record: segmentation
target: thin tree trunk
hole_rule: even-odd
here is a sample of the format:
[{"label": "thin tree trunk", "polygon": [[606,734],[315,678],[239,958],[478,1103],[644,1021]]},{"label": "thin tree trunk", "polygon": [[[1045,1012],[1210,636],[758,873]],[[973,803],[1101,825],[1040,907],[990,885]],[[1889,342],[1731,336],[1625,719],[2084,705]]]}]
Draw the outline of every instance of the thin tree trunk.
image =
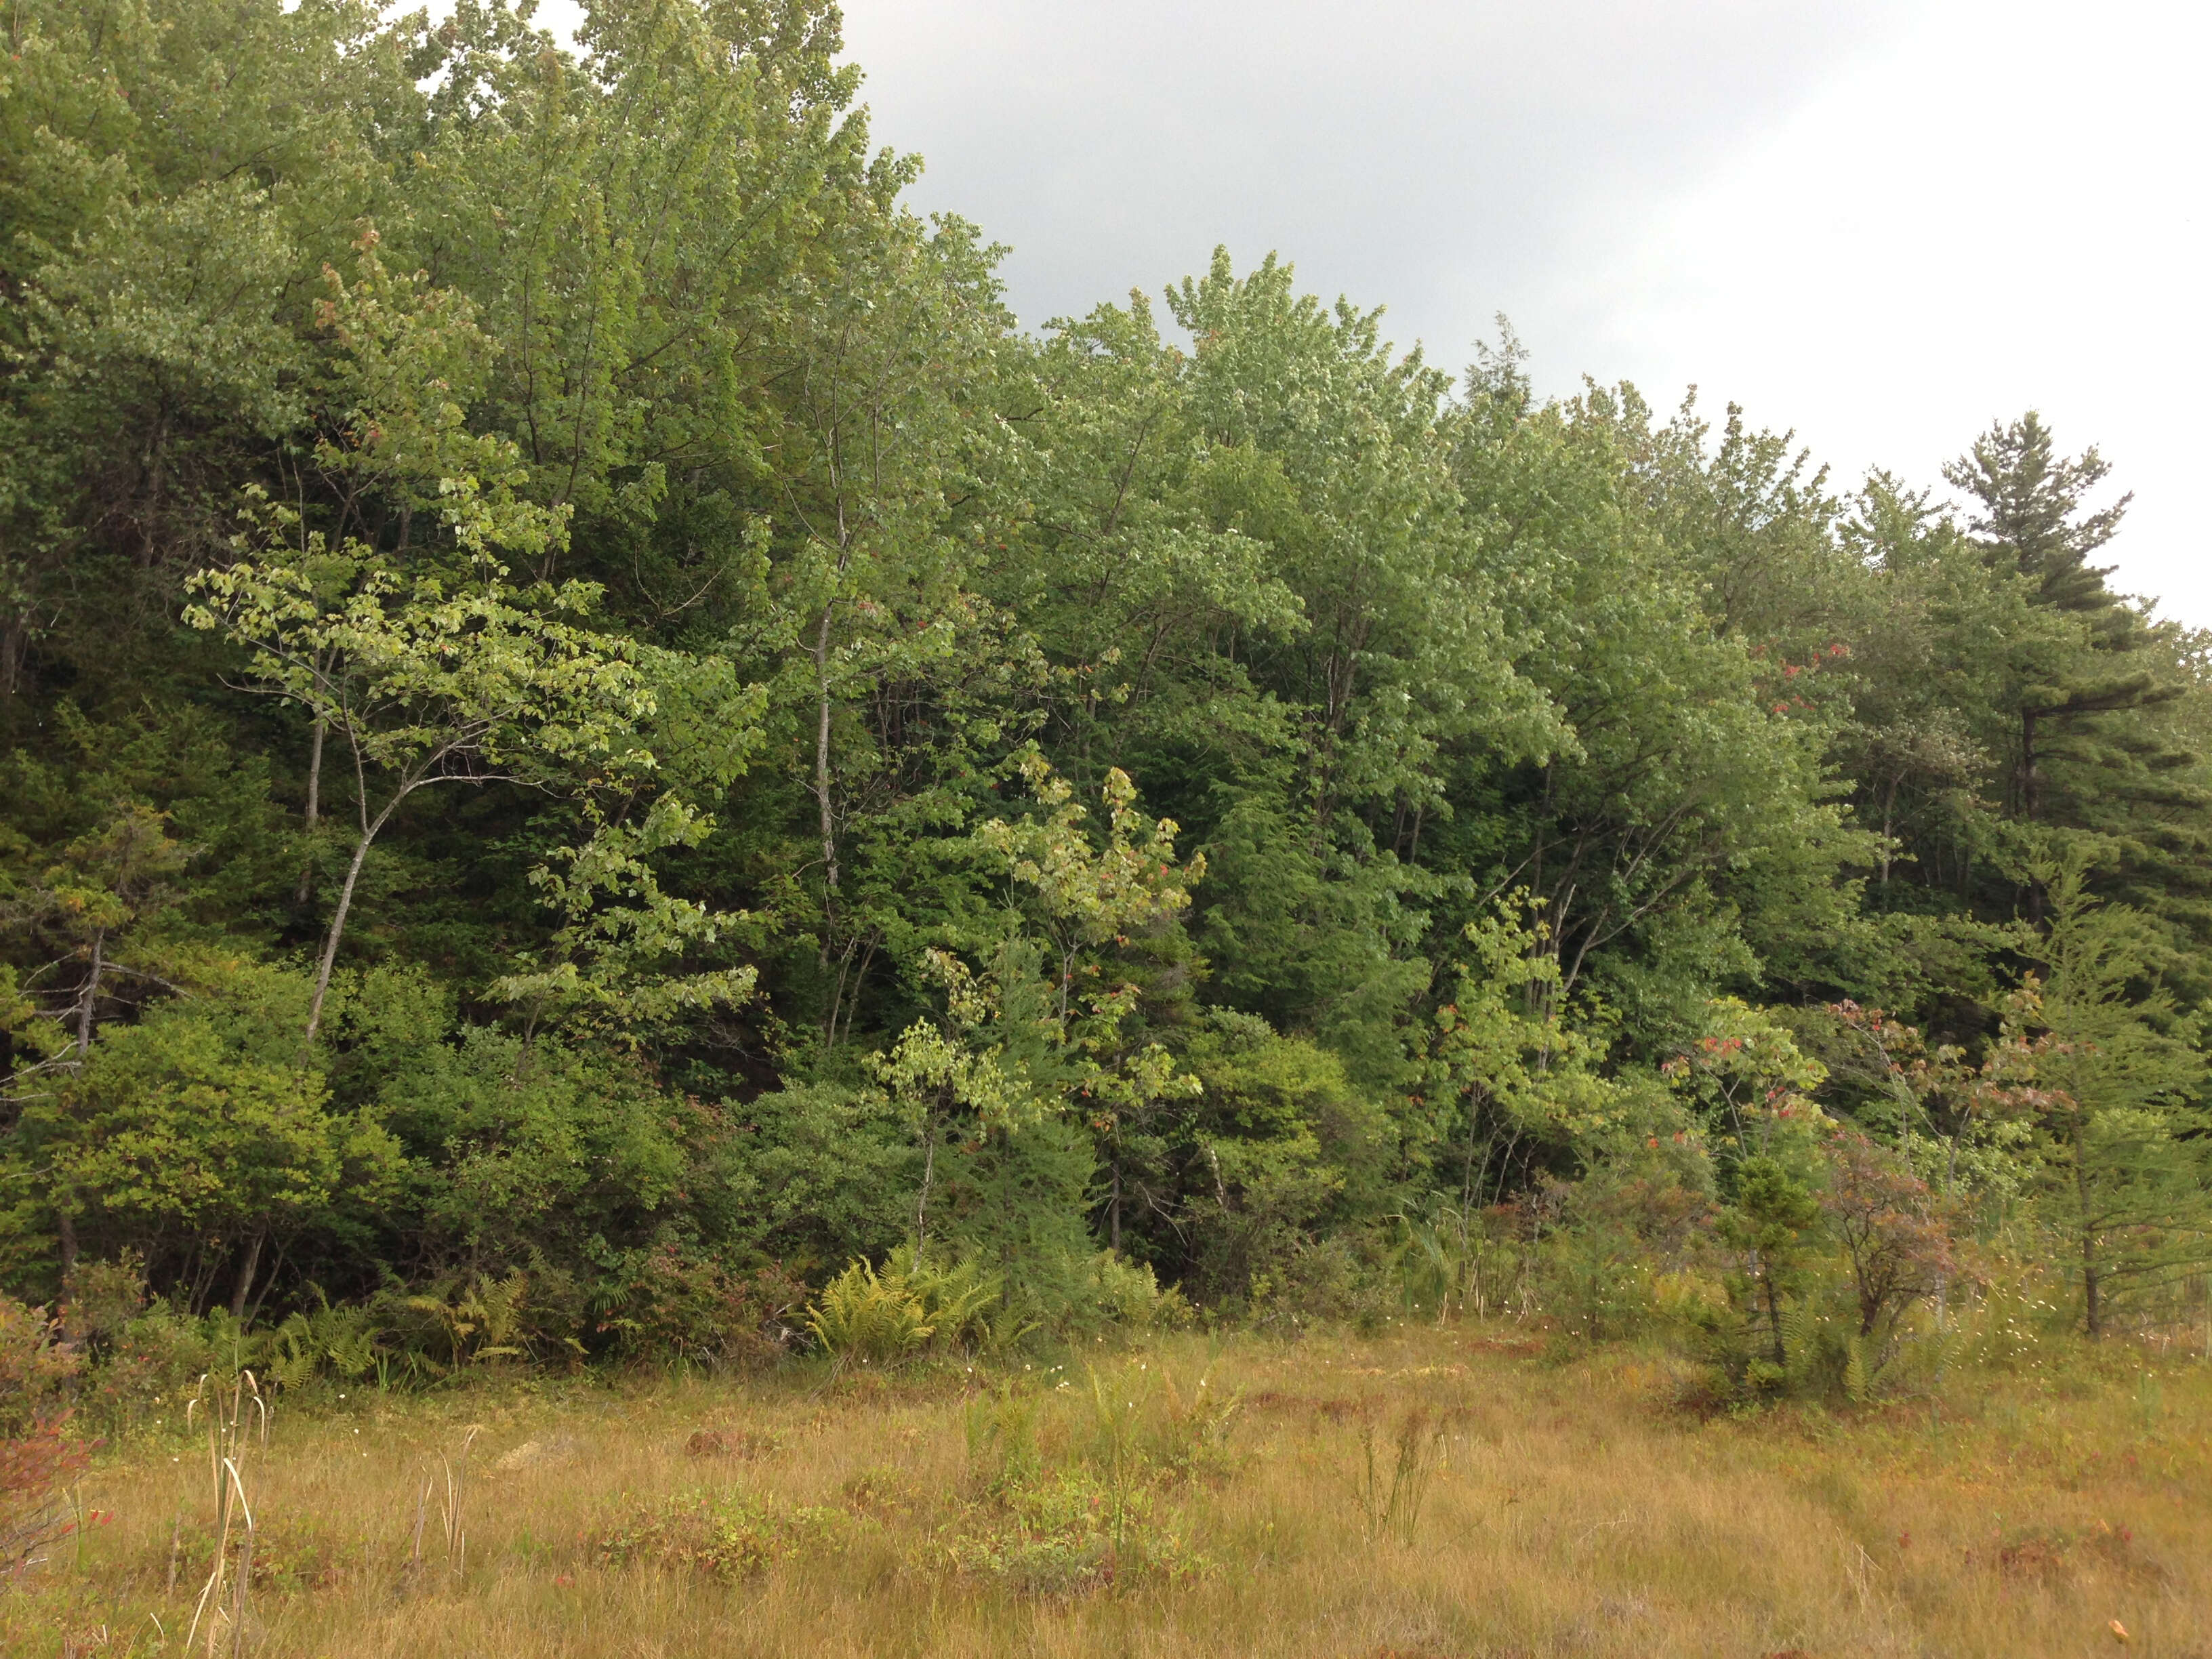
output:
[{"label": "thin tree trunk", "polygon": [[2101,1335],[2101,1286],[2094,1227],[2091,1214],[2086,1166],[2086,1138],[2077,1107],[2072,1137],[2085,1302],[2085,1327],[2087,1335],[2094,1340]]},{"label": "thin tree trunk", "polygon": [[79,1063],[82,1062],[88,1054],[94,1026],[96,1003],[103,975],[105,929],[96,931],[93,943],[89,972],[79,1006],[76,1048]]},{"label": "thin tree trunk", "polygon": [[[2021,717],[2022,750],[2021,785],[2021,809],[2024,822],[2035,823],[2039,811],[2039,782],[2035,747],[2036,728],[2034,714],[2024,711]],[[2030,925],[2040,927],[2044,921],[2045,897],[2043,884],[2031,874],[2029,878],[2028,906]]]},{"label": "thin tree trunk", "polygon": [[265,1230],[257,1230],[250,1243],[232,1295],[230,1310],[234,1320],[243,1321],[248,1297],[256,1276],[265,1236]]},{"label": "thin tree trunk", "polygon": [[0,698],[13,700],[21,682],[23,665],[27,658],[31,629],[18,612],[9,617],[4,627],[0,627]]},{"label": "thin tree trunk", "polygon": [[2092,1237],[2085,1231],[2082,1240],[2085,1302],[2085,1332],[2091,1340],[2098,1340],[2101,1334],[2101,1284]]},{"label": "thin tree trunk", "polygon": [[822,967],[827,971],[840,878],[832,802],[830,758],[832,701],[829,664],[831,627],[835,606],[834,598],[823,610],[814,653],[817,672],[818,707],[815,781],[822,852],[825,872],[824,927],[821,951]]},{"label": "thin tree trunk", "polygon": [[375,820],[365,828],[350,861],[338,898],[319,963],[305,1040],[311,1045],[317,1034],[332,970],[359,877],[373,841],[404,794],[404,791],[392,798]]},{"label": "thin tree trunk", "polygon": [[270,1291],[281,1277],[282,1272],[288,1258],[289,1243],[280,1243],[276,1257],[267,1275],[263,1278],[258,1292],[253,1297],[252,1306],[244,1322],[250,1323],[258,1322]]},{"label": "thin tree trunk", "polygon": [[1886,889],[1890,883],[1893,847],[1892,837],[1894,801],[1902,777],[1901,774],[1891,778],[1885,791],[1882,830],[1882,848],[1880,860],[1880,885]]},{"label": "thin tree trunk", "polygon": [[1770,1323],[1773,1363],[1779,1368],[1787,1368],[1786,1351],[1779,1317],[1778,1299],[1773,1280],[1771,1263],[1761,1262],[1761,1279]]},{"label": "thin tree trunk", "polygon": [[312,895],[313,858],[312,842],[319,823],[319,783],[327,726],[327,716],[319,715],[314,724],[303,827],[310,844],[301,873],[295,896],[295,907],[305,908]]},{"label": "thin tree trunk", "polygon": [[937,1124],[933,1112],[927,1121],[925,1169],[917,1204],[916,1256],[918,1261],[926,1249],[927,1237],[927,1216],[933,1180]]},{"label": "thin tree trunk", "polygon": [[[76,1048],[78,1061],[81,1065],[88,1055],[95,1021],[96,1000],[103,973],[105,929],[94,933],[90,971],[79,1008]],[[55,1204],[61,1273],[64,1290],[79,1257],[79,1244],[70,1206],[72,1195],[65,1190],[56,1194]]]}]

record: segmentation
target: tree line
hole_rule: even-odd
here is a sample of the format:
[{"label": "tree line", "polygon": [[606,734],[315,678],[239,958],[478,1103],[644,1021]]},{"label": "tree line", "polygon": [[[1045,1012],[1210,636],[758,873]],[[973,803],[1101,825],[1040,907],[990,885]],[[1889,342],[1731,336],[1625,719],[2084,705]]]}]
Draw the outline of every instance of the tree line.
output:
[{"label": "tree line", "polygon": [[498,0],[463,0],[443,23],[349,0],[21,0],[0,84],[0,1276],[34,1302],[123,1264],[183,1319],[374,1307],[445,1333],[492,1303],[539,1352],[705,1351],[862,1261],[969,1262],[1023,1330],[1118,1318],[1163,1295],[1231,1318],[1513,1304],[1598,1334],[1670,1308],[1740,1388],[1778,1387],[1817,1359],[1857,1388],[2009,1262],[2028,1262],[2088,1332],[2178,1316],[2211,1262],[2200,1004],[2212,985],[2206,640],[2107,585],[2124,501],[2033,411],[1972,438],[1939,495],[1879,471],[1846,484],[1739,410],[1657,409],[1625,384],[1543,398],[1509,329],[1456,375],[1389,343],[1382,312],[1316,301],[1272,255],[1026,331],[1010,315],[981,231],[902,205],[920,161],[876,144],[823,0],[603,0],[569,52]]}]

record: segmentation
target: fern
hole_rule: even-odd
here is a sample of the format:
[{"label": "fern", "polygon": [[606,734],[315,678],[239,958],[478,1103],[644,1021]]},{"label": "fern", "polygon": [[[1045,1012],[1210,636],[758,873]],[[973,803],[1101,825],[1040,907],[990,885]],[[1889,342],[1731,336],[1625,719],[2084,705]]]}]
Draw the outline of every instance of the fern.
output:
[{"label": "fern", "polygon": [[819,1300],[808,1309],[807,1325],[824,1350],[839,1362],[880,1363],[904,1357],[921,1346],[934,1333],[921,1302],[907,1290],[902,1280],[880,1277],[872,1265],[857,1260],[824,1287]]}]

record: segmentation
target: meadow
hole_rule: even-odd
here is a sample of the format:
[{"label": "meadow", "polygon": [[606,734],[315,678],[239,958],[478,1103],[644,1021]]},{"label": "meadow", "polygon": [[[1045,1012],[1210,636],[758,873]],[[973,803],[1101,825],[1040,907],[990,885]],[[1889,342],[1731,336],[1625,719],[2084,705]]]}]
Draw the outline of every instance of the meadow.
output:
[{"label": "meadow", "polygon": [[1656,1351],[1562,1352],[1508,1326],[1471,1324],[1358,1335],[1182,1336],[992,1367],[948,1361],[893,1374],[799,1366],[756,1379],[494,1377],[428,1395],[336,1388],[274,1402],[264,1434],[249,1395],[236,1445],[240,1477],[226,1559],[234,1578],[208,1601],[214,1493],[201,1410],[100,1456],[74,1498],[82,1525],[0,1602],[0,1637],[11,1655],[255,1653],[367,1659],[371,1656],[980,1655],[1309,1656],[1754,1656],[2212,1654],[2212,1366],[2119,1345],[1948,1378],[1941,1397],[1837,1412],[1806,1407],[1705,1415],[1685,1405],[1689,1373]]}]

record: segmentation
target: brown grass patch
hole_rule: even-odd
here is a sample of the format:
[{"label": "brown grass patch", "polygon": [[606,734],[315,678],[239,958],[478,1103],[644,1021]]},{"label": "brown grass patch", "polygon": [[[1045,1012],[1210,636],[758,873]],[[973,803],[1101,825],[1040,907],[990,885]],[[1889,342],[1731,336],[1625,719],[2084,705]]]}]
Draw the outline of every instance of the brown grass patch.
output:
[{"label": "brown grass patch", "polygon": [[[514,1376],[459,1395],[282,1407],[252,1474],[254,1650],[331,1659],[653,1659],[683,1655],[1073,1658],[1124,1650],[1155,1659],[1500,1659],[1501,1656],[2026,1657],[2113,1649],[2112,1621],[2160,1659],[2212,1659],[2212,1369],[2178,1364],[2161,1371],[2162,1410],[2147,1416],[2126,1373],[2056,1391],[2038,1378],[1962,1375],[1942,1407],[1688,1419],[1668,1407],[1680,1370],[1663,1356],[1616,1352],[1540,1360],[1513,1332],[1426,1328],[1375,1340],[1175,1339],[1127,1354],[1076,1354],[1065,1370],[874,1377],[849,1387],[803,1369],[752,1381],[599,1382]],[[0,1606],[0,1652],[140,1650],[175,1645],[203,1577],[206,1449],[148,1439],[102,1455],[82,1480],[82,1503],[116,1519],[78,1536]],[[422,1492],[478,1428],[464,1558],[448,1561],[434,1496],[413,1559]],[[1385,1510],[1407,1423],[1440,1436],[1405,1528],[1364,1519],[1363,1498]]]}]

